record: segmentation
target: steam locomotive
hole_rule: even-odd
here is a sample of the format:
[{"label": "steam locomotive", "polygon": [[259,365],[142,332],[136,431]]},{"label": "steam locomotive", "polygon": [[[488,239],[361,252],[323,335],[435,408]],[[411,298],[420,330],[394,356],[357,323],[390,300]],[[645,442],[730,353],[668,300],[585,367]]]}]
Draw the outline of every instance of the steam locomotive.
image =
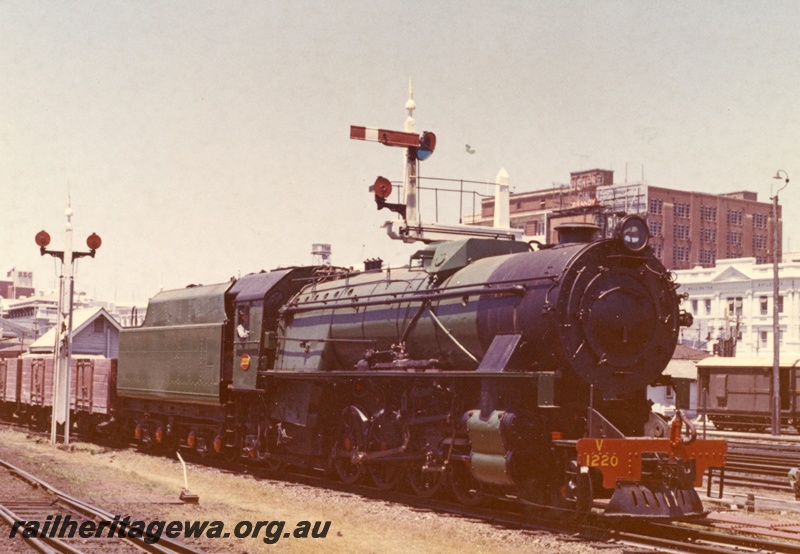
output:
[{"label": "steam locomotive", "polygon": [[170,446],[229,457],[326,469],[349,484],[368,476],[377,487],[389,489],[405,481],[418,495],[431,496],[447,484],[461,501],[474,504],[489,496],[516,497],[534,509],[585,511],[605,497],[604,515],[679,518],[701,515],[704,509],[695,491],[708,467],[724,465],[725,443],[695,440],[679,419],[670,429],[651,412],[643,390],[665,369],[676,344],[679,326],[687,323],[669,273],[649,251],[647,225],[638,215],[622,219],[613,238],[584,242],[568,242],[533,251],[526,242],[475,238],[430,244],[413,255],[409,267],[358,271],[323,266],[285,268],[248,275],[230,283],[163,292],[151,299],[143,326],[121,331],[117,386],[119,422],[145,447]]},{"label": "steam locomotive", "polygon": [[[593,240],[578,233],[563,233],[561,243],[535,248],[519,240],[479,238],[432,242],[415,253],[405,268],[384,268],[373,262],[363,271],[326,266],[288,267],[248,275],[228,283],[161,292],[151,299],[142,326],[121,331],[118,362],[104,376],[104,418],[92,431],[134,438],[142,448],[181,449],[203,455],[262,462],[276,469],[287,465],[322,469],[350,484],[366,478],[383,490],[406,484],[420,496],[431,496],[448,487],[460,501],[472,505],[491,497],[517,500],[535,511],[577,514],[595,511],[610,517],[689,518],[705,514],[695,488],[708,468],[724,466],[725,442],[697,440],[689,421],[679,417],[670,425],[652,413],[644,389],[663,372],[677,343],[679,327],[691,323],[681,308],[673,278],[649,249],[647,222],[635,215],[621,219],[612,237]],[[386,189],[375,190],[378,207],[386,206]],[[399,132],[398,144],[405,145],[414,135]],[[429,155],[435,139],[426,133],[424,144]],[[78,415],[72,420],[97,422]]]}]

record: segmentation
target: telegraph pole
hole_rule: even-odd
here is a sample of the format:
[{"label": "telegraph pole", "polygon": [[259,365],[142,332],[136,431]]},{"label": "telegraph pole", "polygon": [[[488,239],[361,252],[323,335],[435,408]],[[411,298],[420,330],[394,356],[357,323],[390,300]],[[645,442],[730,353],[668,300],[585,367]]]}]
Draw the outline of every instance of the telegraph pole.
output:
[{"label": "telegraph pole", "polygon": [[783,170],[778,170],[773,178],[782,181],[781,172],[785,178],[785,184],[775,192],[773,199],[773,273],[773,354],[772,395],[771,401],[772,415],[772,435],[777,436],[781,435],[780,366],[780,332],[778,304],[779,300],[779,278],[778,257],[779,247],[778,193],[789,184],[788,174]]},{"label": "telegraph pole", "polygon": [[51,421],[51,444],[58,444],[58,425],[64,425],[64,444],[68,446],[70,435],[70,399],[73,297],[74,291],[73,260],[86,256],[94,257],[102,242],[100,237],[93,232],[86,240],[90,252],[72,252],[72,228],[71,219],[73,212],[69,204],[65,213],[67,219],[66,228],[65,249],[61,251],[46,250],[50,242],[50,235],[43,230],[36,234],[35,239],[42,255],[48,254],[61,260],[61,272],[54,358],[53,403]]}]

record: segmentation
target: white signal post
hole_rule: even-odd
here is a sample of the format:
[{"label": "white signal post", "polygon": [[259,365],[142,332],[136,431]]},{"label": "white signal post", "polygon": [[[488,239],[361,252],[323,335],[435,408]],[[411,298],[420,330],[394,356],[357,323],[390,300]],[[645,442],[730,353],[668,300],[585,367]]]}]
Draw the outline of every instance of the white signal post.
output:
[{"label": "white signal post", "polygon": [[60,289],[58,319],[56,336],[53,402],[53,413],[51,419],[51,444],[57,444],[57,425],[64,425],[64,444],[69,445],[69,424],[71,357],[72,306],[73,296],[72,231],[71,218],[73,214],[72,207],[68,207],[65,213],[67,220],[66,226],[65,247],[63,254],[62,273],[60,281]]},{"label": "white signal post", "polygon": [[62,260],[58,312],[55,337],[54,362],[53,402],[51,421],[51,444],[55,445],[58,441],[58,425],[64,425],[64,444],[68,446],[70,438],[70,402],[72,330],[73,301],[74,291],[73,260],[85,256],[93,256],[102,243],[99,236],[93,233],[86,240],[91,252],[72,252],[72,228],[71,219],[73,212],[69,204],[65,213],[67,219],[64,251],[51,251],[46,249],[50,241],[50,235],[43,230],[36,235],[36,242],[40,247],[41,256],[47,254]]},{"label": "white signal post", "polygon": [[[417,183],[417,161],[416,150],[409,148],[406,153],[406,162],[404,176],[404,184],[406,211],[406,220],[411,228],[419,224],[419,217],[417,205],[417,196],[418,192]],[[413,112],[416,106],[413,97],[413,92],[411,80],[409,78],[409,97],[405,105],[408,115],[404,123],[404,131],[418,136],[416,130],[416,123],[413,117]],[[420,146],[418,137],[416,146]]]},{"label": "white signal post", "polygon": [[495,192],[494,220],[492,225],[496,228],[510,228],[510,204],[509,175],[505,168],[501,168],[496,177]]}]

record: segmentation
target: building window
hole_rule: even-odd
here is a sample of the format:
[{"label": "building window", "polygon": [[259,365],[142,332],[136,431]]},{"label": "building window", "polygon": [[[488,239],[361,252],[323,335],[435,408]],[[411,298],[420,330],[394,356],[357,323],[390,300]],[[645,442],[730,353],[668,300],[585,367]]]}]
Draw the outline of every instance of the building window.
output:
[{"label": "building window", "polygon": [[753,213],[753,228],[760,229],[766,229],[768,223],[769,217],[767,214]]},{"label": "building window", "polygon": [[692,300],[691,304],[692,306],[692,312],[694,315],[698,315],[698,300],[694,299],[696,300]]},{"label": "building window", "polygon": [[652,244],[651,247],[656,258],[661,259],[662,259],[662,244]]},{"label": "building window", "polygon": [[777,303],[778,313],[783,313],[784,309],[783,310],[784,307],[783,296],[778,296],[777,299]]},{"label": "building window", "polygon": [[716,214],[717,210],[716,207],[706,206],[701,206],[701,220],[709,222],[716,222]]},{"label": "building window", "polygon": [[544,221],[530,221],[525,224],[525,234],[530,236],[543,235],[544,233]]},{"label": "building window", "polygon": [[742,232],[728,230],[726,236],[728,245],[737,246],[742,246]]},{"label": "building window", "polygon": [[673,229],[673,238],[681,240],[689,238],[689,226],[684,224],[674,224]]},{"label": "building window", "polygon": [[649,221],[648,223],[651,237],[661,237],[663,233],[663,223],[659,221]]},{"label": "building window", "polygon": [[742,315],[742,297],[728,297],[726,300],[728,304],[728,315]]},{"label": "building window", "polygon": [[675,245],[673,248],[673,257],[674,263],[683,262],[689,262],[689,247],[685,246],[681,246]]},{"label": "building window", "polygon": [[710,315],[711,313],[711,299],[706,299],[705,302],[705,315]]},{"label": "building window", "polygon": [[700,236],[701,242],[710,243],[716,243],[716,228],[709,228],[705,227],[701,229]]},{"label": "building window", "polygon": [[766,236],[762,235],[753,235],[753,249],[767,249],[767,240]]},{"label": "building window", "polygon": [[711,265],[715,264],[716,258],[716,251],[712,249],[700,249],[700,263],[702,264]]},{"label": "building window", "polygon": [[760,331],[760,342],[762,347],[766,347],[768,343],[767,341],[768,333],[767,331]]},{"label": "building window", "polygon": [[767,315],[768,313],[768,298],[764,296],[760,297],[760,314],[763,315]]},{"label": "building window", "polygon": [[105,328],[104,323],[105,323],[101,316],[94,321],[93,325],[93,329],[95,333],[103,333]]},{"label": "building window", "polygon": [[690,204],[683,202],[679,202],[675,201],[673,208],[674,217],[679,218],[689,218],[690,214]]},{"label": "building window", "polygon": [[741,226],[743,219],[743,210],[727,210],[727,223],[730,225],[736,225]]},{"label": "building window", "polygon": [[657,199],[649,199],[649,213],[654,214],[661,215],[663,212],[663,200]]}]

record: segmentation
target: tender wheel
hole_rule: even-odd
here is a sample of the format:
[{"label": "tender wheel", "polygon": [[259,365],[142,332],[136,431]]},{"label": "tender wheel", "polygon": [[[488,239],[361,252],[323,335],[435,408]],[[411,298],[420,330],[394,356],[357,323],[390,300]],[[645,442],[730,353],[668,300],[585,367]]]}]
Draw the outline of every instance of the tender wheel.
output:
[{"label": "tender wheel", "polygon": [[364,451],[364,440],[363,423],[356,413],[349,410],[342,415],[331,454],[332,465],[335,472],[342,481],[348,484],[352,484],[358,481],[363,475],[366,467],[361,463],[354,463],[352,454],[356,451]]},{"label": "tender wheel", "polygon": [[482,485],[472,474],[468,467],[460,462],[456,462],[450,466],[449,479],[451,489],[458,501],[465,505],[474,507],[482,504],[486,498]]},{"label": "tender wheel", "polygon": [[277,474],[282,473],[286,466],[282,460],[275,458],[267,458],[265,461],[265,465],[270,472]]},{"label": "tender wheel", "polygon": [[233,464],[239,461],[241,449],[234,447],[225,447],[221,455],[223,460],[227,464]]},{"label": "tender wheel", "polygon": [[[380,410],[374,417],[367,434],[367,451],[372,452],[379,452],[399,448],[404,444],[404,432],[398,412]],[[367,469],[376,487],[382,490],[389,490],[395,488],[401,480],[404,474],[405,465],[403,461],[378,460],[369,463]]]}]

